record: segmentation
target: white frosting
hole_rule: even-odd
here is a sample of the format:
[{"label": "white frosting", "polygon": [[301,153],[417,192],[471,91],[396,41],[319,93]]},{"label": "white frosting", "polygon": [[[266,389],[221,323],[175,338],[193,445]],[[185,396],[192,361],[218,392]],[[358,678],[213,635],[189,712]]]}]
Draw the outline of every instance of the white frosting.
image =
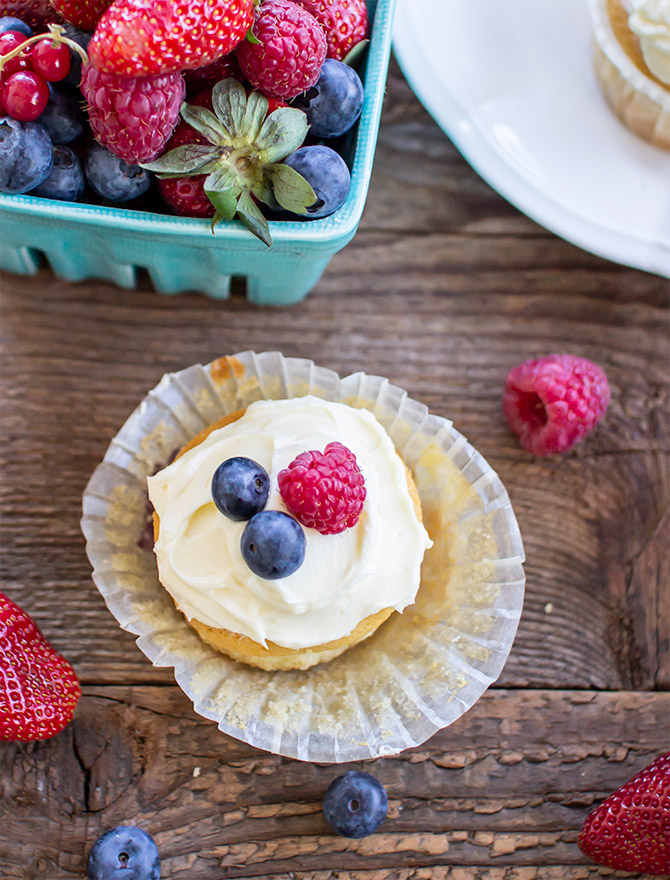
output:
[{"label": "white frosting", "polygon": [[[385,430],[370,412],[311,397],[252,403],[238,421],[212,432],[204,441],[148,480],[149,496],[160,518],[159,538],[155,546],[160,580],[189,619],[240,633],[264,645],[267,639],[281,646],[298,649],[317,645],[348,635],[362,619],[389,606],[401,611],[414,601],[420,582],[420,568],[424,553],[432,543],[416,512],[408,491],[405,468]],[[270,475],[271,487],[266,509],[286,510],[277,487],[277,476],[301,451],[323,449],[331,441],[340,441],[353,451],[365,480],[367,494],[363,512],[356,526],[338,535],[324,535],[306,527],[306,554],[302,566],[289,577],[268,581],[253,574],[242,557],[239,542],[246,523],[235,523],[217,511],[211,497],[210,481],[219,464],[230,457],[245,456],[262,464]]]},{"label": "white frosting", "polygon": [[649,70],[663,83],[670,84],[670,0],[629,0],[629,26],[639,39],[642,53]]}]

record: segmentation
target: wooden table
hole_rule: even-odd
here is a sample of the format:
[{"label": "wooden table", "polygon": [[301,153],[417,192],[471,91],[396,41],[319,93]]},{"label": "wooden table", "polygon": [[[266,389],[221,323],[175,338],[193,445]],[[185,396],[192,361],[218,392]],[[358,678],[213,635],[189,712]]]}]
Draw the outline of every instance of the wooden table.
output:
[{"label": "wooden table", "polygon": [[[155,837],[163,860],[163,877],[178,880],[268,877],[277,880],[561,880],[621,876],[589,864],[576,845],[578,831],[592,806],[670,746],[668,546],[668,281],[593,257],[541,229],[508,205],[473,172],[417,102],[396,68],[392,69],[374,175],[362,228],[304,303],[287,309],[258,309],[235,297],[222,305],[198,295],[159,297],[147,285],[130,292],[97,282],[68,285],[44,270],[35,278],[2,277],[2,397],[3,589],[37,619],[48,639],[72,661],[85,689],[72,724],[52,742],[0,746],[0,876],[5,880],[82,878],[89,847],[103,830],[121,823],[141,825]],[[455,424],[497,469],[511,494],[527,549],[527,601],[514,648],[500,680],[461,720],[412,752],[363,765],[388,786],[390,817],[376,836],[349,842],[328,832],[319,799],[341,767],[308,765],[262,753],[228,738],[195,713],[167,670],[153,668],[113,619],[93,585],[79,527],[81,492],[112,437],[135,405],[164,372],[247,348],[306,356],[345,374],[357,368],[387,376]],[[612,402],[605,422],[571,454],[540,461],[522,451],[503,423],[500,401],[505,373],[524,358],[567,350],[602,363],[612,386]]]}]

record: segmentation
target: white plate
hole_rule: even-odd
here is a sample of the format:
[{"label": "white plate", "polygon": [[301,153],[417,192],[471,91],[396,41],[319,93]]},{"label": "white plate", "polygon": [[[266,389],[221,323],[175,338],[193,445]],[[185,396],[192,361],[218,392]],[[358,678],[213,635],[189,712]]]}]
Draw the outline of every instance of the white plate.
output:
[{"label": "white plate", "polygon": [[641,141],[618,121],[606,103],[591,67],[590,23],[586,0],[399,0],[395,28],[395,51],[405,75],[421,101],[473,167],[492,186],[519,209],[551,231],[593,253],[630,266],[670,277],[670,154]]}]

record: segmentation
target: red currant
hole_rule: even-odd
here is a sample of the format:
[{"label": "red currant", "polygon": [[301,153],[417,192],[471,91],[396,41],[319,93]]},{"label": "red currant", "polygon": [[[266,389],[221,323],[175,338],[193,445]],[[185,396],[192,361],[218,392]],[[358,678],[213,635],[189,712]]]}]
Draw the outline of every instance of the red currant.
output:
[{"label": "red currant", "polygon": [[[0,34],[0,55],[3,56],[11,52],[27,40],[26,35],[19,32],[10,30]],[[22,53],[3,64],[2,69],[2,73],[7,75],[21,70],[30,69],[29,53]]]},{"label": "red currant", "polygon": [[39,117],[46,107],[50,96],[49,87],[42,77],[31,71],[20,71],[13,74],[3,83],[1,100],[10,116],[21,121],[33,121]]},{"label": "red currant", "polygon": [[67,45],[63,43],[55,43],[50,40],[43,40],[32,45],[31,58],[32,69],[49,82],[56,82],[65,78],[70,71],[71,61],[70,51]]}]

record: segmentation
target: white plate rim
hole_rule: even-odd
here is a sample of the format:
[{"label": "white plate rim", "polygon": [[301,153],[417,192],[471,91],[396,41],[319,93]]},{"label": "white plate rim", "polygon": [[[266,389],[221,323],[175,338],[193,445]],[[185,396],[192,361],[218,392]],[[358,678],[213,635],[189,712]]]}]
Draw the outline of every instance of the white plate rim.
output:
[{"label": "white plate rim", "polygon": [[545,228],[581,248],[611,261],[670,278],[670,240],[666,247],[662,241],[654,241],[631,234],[626,235],[604,227],[557,202],[536,186],[505,158],[473,123],[468,109],[444,83],[439,109],[434,98],[434,81],[427,55],[421,52],[421,34],[414,29],[408,7],[414,0],[398,0],[394,31],[394,52],[404,75],[414,92],[436,122],[453,142],[473,169],[495,190],[523,213]]}]

